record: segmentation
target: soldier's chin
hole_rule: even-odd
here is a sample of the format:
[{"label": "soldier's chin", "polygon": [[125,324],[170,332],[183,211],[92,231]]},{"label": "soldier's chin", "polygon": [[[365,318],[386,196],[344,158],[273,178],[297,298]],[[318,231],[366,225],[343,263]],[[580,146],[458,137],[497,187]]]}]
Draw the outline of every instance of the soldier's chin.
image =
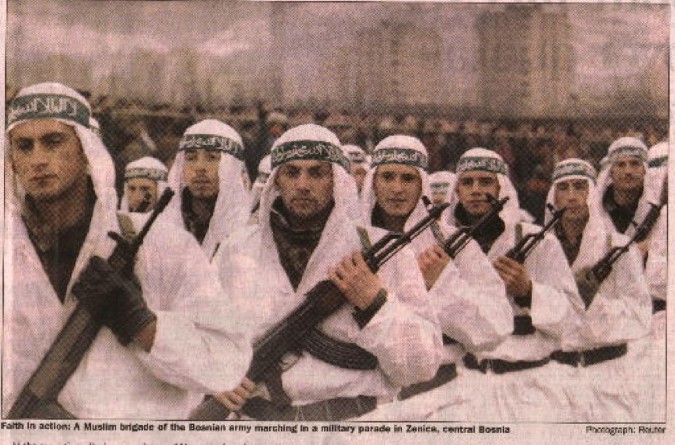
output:
[{"label": "soldier's chin", "polygon": [[195,187],[190,190],[193,197],[203,199],[208,199],[217,196],[217,193],[213,193],[215,192],[209,187],[210,188],[204,187]]},{"label": "soldier's chin", "polygon": [[64,193],[58,190],[42,188],[38,190],[29,190],[25,193],[31,197],[34,201],[46,203],[55,202],[59,200],[63,195]]},{"label": "soldier's chin", "polygon": [[482,216],[487,213],[490,209],[490,206],[486,203],[481,203],[479,204],[471,204],[465,207],[467,211],[471,216],[478,217]]}]

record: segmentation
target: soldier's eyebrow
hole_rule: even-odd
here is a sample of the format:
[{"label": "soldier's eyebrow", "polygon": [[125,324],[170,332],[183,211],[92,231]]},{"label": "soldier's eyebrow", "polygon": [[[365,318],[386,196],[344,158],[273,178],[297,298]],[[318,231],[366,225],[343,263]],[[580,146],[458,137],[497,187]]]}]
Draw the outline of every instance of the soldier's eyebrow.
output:
[{"label": "soldier's eyebrow", "polygon": [[57,137],[66,137],[67,133],[66,132],[58,131],[54,131],[44,134],[39,137],[40,140],[48,140]]}]

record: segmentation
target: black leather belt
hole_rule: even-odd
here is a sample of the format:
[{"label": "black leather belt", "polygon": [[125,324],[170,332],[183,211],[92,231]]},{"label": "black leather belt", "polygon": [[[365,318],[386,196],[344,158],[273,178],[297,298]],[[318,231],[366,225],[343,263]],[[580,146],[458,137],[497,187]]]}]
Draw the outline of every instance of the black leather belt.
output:
[{"label": "black leather belt", "polygon": [[279,405],[259,397],[249,399],[242,409],[245,414],[257,420],[268,421],[336,421],[359,417],[377,408],[377,398],[369,396],[359,396],[357,397],[350,397],[329,399],[301,406]]},{"label": "black leather belt", "polygon": [[497,359],[485,359],[478,362],[477,358],[472,354],[469,353],[464,356],[463,361],[465,366],[469,369],[478,370],[483,373],[487,373],[488,370],[492,370],[495,374],[504,374],[504,373],[520,371],[540,367],[545,365],[550,361],[549,357],[536,361],[519,361],[513,362]]},{"label": "black leather belt", "polygon": [[652,302],[653,309],[653,313],[658,313],[656,312],[664,311],[666,308],[666,300],[657,299],[653,299]]},{"label": "black leather belt", "polygon": [[441,365],[435,376],[429,381],[411,385],[403,388],[398,396],[398,400],[404,400],[424,392],[426,392],[441,386],[444,384],[449,382],[457,376],[456,365],[454,364],[447,364],[445,365]]},{"label": "black leather belt", "polygon": [[587,366],[596,364],[624,356],[628,352],[627,344],[624,343],[620,345],[603,347],[584,351],[572,351],[570,352],[556,351],[551,354],[552,359],[560,363],[576,367],[579,366]]},{"label": "black leather belt", "polygon": [[530,335],[535,333],[536,329],[533,325],[531,315],[520,315],[514,317],[514,328],[513,335],[522,336]]}]

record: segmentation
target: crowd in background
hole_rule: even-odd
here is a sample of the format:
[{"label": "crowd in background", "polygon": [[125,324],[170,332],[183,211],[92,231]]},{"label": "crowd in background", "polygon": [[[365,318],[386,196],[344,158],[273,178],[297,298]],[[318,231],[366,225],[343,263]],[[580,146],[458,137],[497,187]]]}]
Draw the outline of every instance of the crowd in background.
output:
[{"label": "crowd in background", "polygon": [[[484,147],[498,152],[509,166],[511,179],[518,192],[521,207],[529,212],[537,223],[543,223],[544,205],[554,165],[563,159],[578,158],[588,161],[598,170],[610,144],[620,136],[634,136],[651,146],[667,138],[668,121],[649,118],[620,118],[608,116],[583,119],[545,119],[523,118],[481,120],[475,119],[457,119],[447,115],[396,113],[351,113],[340,109],[320,108],[274,109],[261,100],[257,105],[235,105],[228,107],[179,107],[147,105],[139,101],[101,96],[91,99],[92,94],[84,92],[85,97],[90,98],[104,143],[110,151],[116,166],[118,194],[122,195],[124,167],[130,162],[149,155],[159,159],[170,168],[183,132],[195,122],[212,117],[229,124],[239,132],[245,144],[244,158],[251,181],[255,180],[260,160],[268,154],[273,142],[287,129],[306,123],[315,123],[331,129],[343,144],[355,144],[370,153],[379,141],[392,134],[405,134],[417,137],[424,143],[429,155],[429,173],[446,170],[453,172],[460,156],[471,147]],[[7,91],[7,101],[11,100],[11,91]]]}]

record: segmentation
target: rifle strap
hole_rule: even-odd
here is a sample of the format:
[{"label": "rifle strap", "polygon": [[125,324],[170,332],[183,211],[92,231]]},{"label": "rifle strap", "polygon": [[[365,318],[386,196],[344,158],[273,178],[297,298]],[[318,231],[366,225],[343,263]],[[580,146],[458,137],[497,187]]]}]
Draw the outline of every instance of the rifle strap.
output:
[{"label": "rifle strap", "polygon": [[[375,369],[378,364],[377,357],[355,344],[341,341],[329,336],[314,327],[302,341],[301,348],[316,358],[335,366],[346,369],[369,370]],[[278,363],[266,373],[262,380],[265,384],[272,403],[278,407],[289,406],[292,401],[283,388],[281,377],[283,370]],[[368,250],[372,244],[368,233],[364,226],[355,226],[363,249]]]}]

